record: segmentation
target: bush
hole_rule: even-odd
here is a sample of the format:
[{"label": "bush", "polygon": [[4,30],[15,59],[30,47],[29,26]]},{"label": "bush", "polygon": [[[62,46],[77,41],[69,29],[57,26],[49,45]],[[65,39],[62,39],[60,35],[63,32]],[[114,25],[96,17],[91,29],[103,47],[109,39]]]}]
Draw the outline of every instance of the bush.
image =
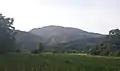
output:
[{"label": "bush", "polygon": [[116,56],[120,56],[120,51],[116,51],[114,55]]},{"label": "bush", "polygon": [[58,52],[59,51],[55,50],[54,49],[53,54],[58,53]]},{"label": "bush", "polygon": [[31,52],[31,53],[36,54],[40,53],[39,52],[37,49],[32,51]]},{"label": "bush", "polygon": [[19,49],[17,49],[16,52],[19,53],[22,51]]}]

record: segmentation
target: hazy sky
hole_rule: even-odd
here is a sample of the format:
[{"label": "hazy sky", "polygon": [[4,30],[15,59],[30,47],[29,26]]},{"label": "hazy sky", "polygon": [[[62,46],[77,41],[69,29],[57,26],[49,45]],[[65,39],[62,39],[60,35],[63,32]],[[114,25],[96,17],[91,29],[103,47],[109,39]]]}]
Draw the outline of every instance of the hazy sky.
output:
[{"label": "hazy sky", "polygon": [[115,28],[119,28],[120,26],[120,0],[0,0],[0,13],[8,17],[12,17],[15,19],[14,26],[18,29],[25,31],[28,31],[33,28],[41,27],[49,25],[57,25],[62,26],[79,28],[90,32],[94,32],[106,34],[111,29]]}]

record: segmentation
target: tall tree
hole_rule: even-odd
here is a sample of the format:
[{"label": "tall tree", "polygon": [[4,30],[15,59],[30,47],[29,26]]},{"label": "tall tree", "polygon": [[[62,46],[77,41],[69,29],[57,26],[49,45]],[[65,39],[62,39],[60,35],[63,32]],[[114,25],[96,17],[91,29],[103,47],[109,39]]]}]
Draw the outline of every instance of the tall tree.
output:
[{"label": "tall tree", "polygon": [[93,48],[92,47],[91,54],[104,55],[120,55],[120,30],[118,29],[114,29],[109,31],[109,36],[108,34],[107,38],[103,39],[105,40],[99,44]]},{"label": "tall tree", "polygon": [[0,15],[0,53],[6,53],[12,50],[14,46],[15,42],[15,36],[14,38],[15,32],[15,28],[13,26],[14,19],[12,18],[7,18],[1,14]]},{"label": "tall tree", "polygon": [[43,52],[44,51],[44,47],[43,43],[40,42],[39,45],[39,50],[38,48],[39,52]]},{"label": "tall tree", "polygon": [[109,34],[109,38],[108,38],[110,43],[114,45],[114,47],[118,48],[119,50],[120,48],[120,30],[118,29],[114,29],[110,31]]}]

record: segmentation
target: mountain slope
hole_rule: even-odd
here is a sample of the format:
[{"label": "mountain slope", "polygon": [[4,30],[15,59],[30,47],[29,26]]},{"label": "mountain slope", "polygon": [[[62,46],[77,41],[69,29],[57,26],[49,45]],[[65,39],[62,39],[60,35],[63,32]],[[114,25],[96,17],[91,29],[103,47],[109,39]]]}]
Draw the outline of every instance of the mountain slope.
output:
[{"label": "mountain slope", "polygon": [[26,32],[17,30],[16,40],[17,44],[21,50],[31,50],[29,51],[36,49],[38,47],[38,43],[41,42],[44,44],[46,50],[55,50],[53,49],[60,50],[65,50],[78,49],[76,50],[81,49],[86,49],[85,47],[89,46],[87,45],[95,44],[101,41],[102,39],[103,37],[104,39],[104,35],[99,34],[95,33],[90,33],[79,29],[67,27],[55,26],[47,26],[42,28],[37,28],[30,30],[32,31]]},{"label": "mountain slope", "polygon": [[18,45],[21,50],[32,50],[36,49],[39,42],[41,42],[41,37],[31,33],[17,30],[16,41]]},{"label": "mountain slope", "polygon": [[90,33],[79,29],[67,27],[55,26],[45,26],[47,27],[33,29],[29,32],[40,36],[47,42],[48,41],[52,44],[53,43],[57,43],[66,42],[78,39],[84,39],[94,37],[103,37],[103,35],[95,33]]}]

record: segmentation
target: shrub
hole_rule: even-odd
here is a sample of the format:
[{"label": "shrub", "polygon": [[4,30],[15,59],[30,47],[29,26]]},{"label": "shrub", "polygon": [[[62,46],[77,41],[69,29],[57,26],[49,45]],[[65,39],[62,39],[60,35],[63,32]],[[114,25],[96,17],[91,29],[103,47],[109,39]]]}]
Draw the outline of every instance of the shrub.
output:
[{"label": "shrub", "polygon": [[36,54],[40,53],[39,52],[37,49],[32,51],[31,52],[31,53]]}]

